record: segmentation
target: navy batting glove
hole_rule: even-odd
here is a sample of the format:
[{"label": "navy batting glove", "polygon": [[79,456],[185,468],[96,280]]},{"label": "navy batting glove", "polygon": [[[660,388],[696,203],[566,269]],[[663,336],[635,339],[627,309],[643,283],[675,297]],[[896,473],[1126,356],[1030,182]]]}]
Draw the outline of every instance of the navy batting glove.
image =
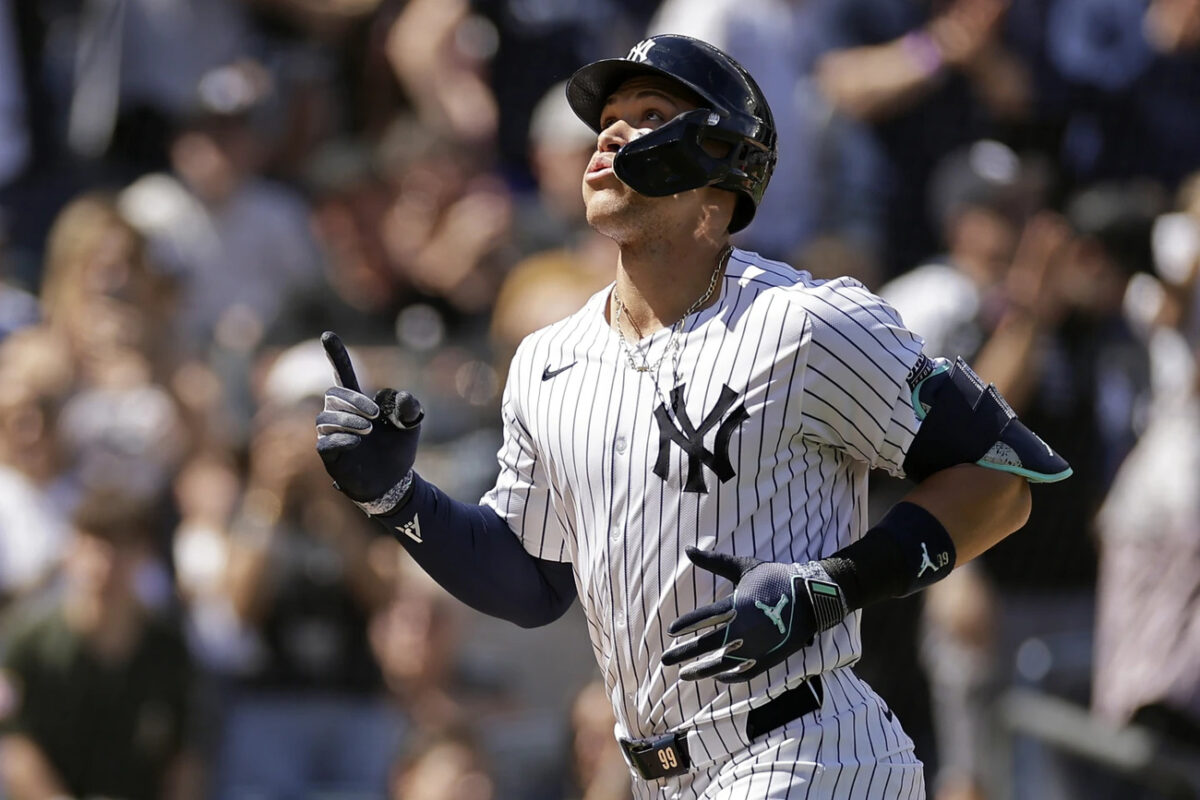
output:
[{"label": "navy batting glove", "polygon": [[687,556],[697,566],[734,582],[734,594],[719,601],[679,616],[667,629],[675,638],[709,627],[714,629],[690,641],[670,647],[662,656],[662,664],[670,666],[697,659],[679,673],[681,678],[691,680],[713,677],[722,684],[750,680],[782,662],[791,654],[812,643],[816,634],[839,624],[849,612],[840,587],[816,561],[805,564],[782,564],[688,547]]},{"label": "navy batting glove", "polygon": [[371,515],[390,513],[404,504],[411,493],[412,476],[423,413],[420,403],[410,394],[392,389],[381,389],[373,399],[362,393],[348,354],[339,337],[331,332],[325,332],[321,340],[333,368],[337,385],[326,391],[324,409],[316,416],[317,451],[336,487]]}]

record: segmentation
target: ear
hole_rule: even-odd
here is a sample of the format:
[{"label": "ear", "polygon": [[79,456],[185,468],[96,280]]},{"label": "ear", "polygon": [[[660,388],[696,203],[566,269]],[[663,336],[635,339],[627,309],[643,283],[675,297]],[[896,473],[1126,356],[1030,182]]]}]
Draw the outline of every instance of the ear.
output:
[{"label": "ear", "polygon": [[714,232],[727,233],[732,220],[737,203],[738,195],[732,191],[709,186],[697,190],[703,193],[702,204],[704,211],[706,228]]}]

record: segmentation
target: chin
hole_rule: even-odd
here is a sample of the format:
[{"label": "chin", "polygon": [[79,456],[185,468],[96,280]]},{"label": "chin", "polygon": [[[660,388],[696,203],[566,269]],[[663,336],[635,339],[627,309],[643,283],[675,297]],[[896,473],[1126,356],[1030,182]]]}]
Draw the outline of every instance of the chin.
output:
[{"label": "chin", "polygon": [[638,197],[631,192],[620,193],[612,190],[601,190],[585,198],[587,223],[598,232],[620,241],[629,234],[643,228],[648,220],[646,204],[637,202]]}]

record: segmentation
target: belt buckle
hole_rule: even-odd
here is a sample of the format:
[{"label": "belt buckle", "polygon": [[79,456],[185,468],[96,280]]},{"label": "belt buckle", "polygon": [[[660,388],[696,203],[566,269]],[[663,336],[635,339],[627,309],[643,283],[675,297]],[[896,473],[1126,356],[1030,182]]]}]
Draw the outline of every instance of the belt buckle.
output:
[{"label": "belt buckle", "polygon": [[690,770],[690,759],[682,733],[671,733],[651,738],[635,740],[619,739],[621,747],[629,757],[631,764],[643,779],[651,780],[683,774]]}]

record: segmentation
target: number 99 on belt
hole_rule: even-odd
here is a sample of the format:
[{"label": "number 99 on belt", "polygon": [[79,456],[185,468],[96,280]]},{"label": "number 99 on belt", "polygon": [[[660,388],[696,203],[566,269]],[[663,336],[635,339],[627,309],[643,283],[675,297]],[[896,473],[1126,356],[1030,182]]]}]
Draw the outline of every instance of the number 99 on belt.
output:
[{"label": "number 99 on belt", "polygon": [[683,734],[673,733],[649,739],[631,740],[621,738],[620,743],[630,762],[640,776],[647,780],[652,780],[682,774],[690,769],[690,760]]}]

